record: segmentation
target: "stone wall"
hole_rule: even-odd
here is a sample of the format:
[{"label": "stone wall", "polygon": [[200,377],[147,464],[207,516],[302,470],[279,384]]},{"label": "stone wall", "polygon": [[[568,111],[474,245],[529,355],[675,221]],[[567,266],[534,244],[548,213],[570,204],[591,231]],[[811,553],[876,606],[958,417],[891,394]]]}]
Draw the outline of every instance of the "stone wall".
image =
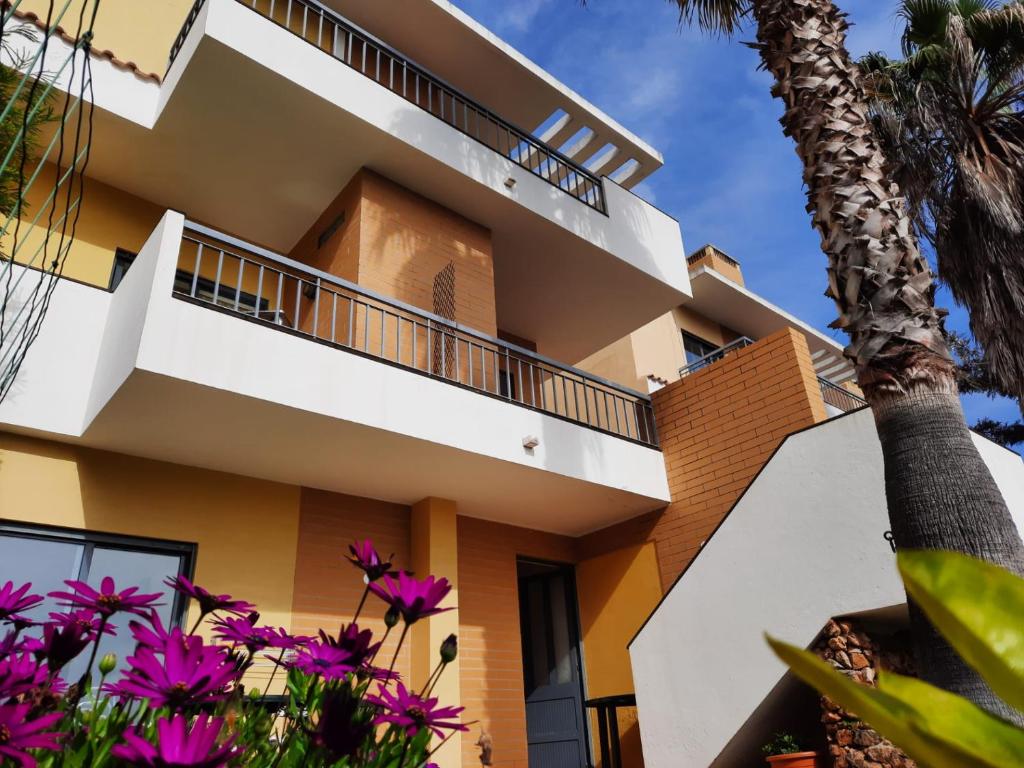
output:
[{"label": "stone wall", "polygon": [[[815,647],[815,652],[843,673],[863,684],[875,686],[879,669],[904,674],[913,674],[913,664],[906,644],[899,635],[871,637],[849,620],[830,620],[824,630],[822,639]],[[821,697],[822,721],[825,726],[829,755],[833,768],[916,768],[916,764],[868,725],[827,697]]]}]

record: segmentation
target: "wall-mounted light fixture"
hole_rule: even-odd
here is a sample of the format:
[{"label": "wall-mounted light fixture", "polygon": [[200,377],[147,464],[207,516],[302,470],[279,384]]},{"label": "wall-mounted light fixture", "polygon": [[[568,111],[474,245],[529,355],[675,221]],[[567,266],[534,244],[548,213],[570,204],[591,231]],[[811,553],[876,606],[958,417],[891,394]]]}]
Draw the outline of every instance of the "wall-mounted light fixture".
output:
[{"label": "wall-mounted light fixture", "polygon": [[516,180],[512,177],[508,177],[504,183],[507,189],[512,190],[516,184]]},{"label": "wall-mounted light fixture", "polygon": [[522,440],[522,444],[525,449],[531,450],[537,447],[540,443],[539,438],[533,435],[526,435]]}]

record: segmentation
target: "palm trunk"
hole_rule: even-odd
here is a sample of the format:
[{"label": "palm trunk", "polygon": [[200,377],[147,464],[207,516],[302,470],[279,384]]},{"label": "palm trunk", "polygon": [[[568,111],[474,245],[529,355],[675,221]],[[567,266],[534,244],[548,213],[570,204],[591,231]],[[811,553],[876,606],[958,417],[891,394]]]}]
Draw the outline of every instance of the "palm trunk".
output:
[{"label": "palm trunk", "polygon": [[[1024,574],[1024,547],[1000,493],[972,441],[958,401],[953,365],[942,333],[943,311],[934,308],[934,279],[914,237],[902,194],[893,177],[871,127],[858,71],[845,48],[846,19],[831,0],[753,0],[762,62],[775,79],[774,94],[786,103],[782,126],[795,142],[803,165],[810,212],[829,261],[829,295],[836,303],[840,316],[834,325],[845,330],[852,340],[845,353],[856,363],[859,382],[874,412],[884,459],[888,510],[895,539],[900,547],[946,549],[972,554]],[[912,605],[911,628],[921,677],[1004,716],[1023,722],[1022,715],[1007,707],[951,649]]]}]

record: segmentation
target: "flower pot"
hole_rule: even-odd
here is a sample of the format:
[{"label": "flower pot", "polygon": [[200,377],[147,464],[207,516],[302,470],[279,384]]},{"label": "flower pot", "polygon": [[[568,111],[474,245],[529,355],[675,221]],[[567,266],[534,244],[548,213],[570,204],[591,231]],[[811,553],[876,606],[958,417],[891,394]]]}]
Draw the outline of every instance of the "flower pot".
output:
[{"label": "flower pot", "polygon": [[818,753],[808,751],[767,757],[766,759],[772,768],[819,768],[820,764],[818,758]]}]

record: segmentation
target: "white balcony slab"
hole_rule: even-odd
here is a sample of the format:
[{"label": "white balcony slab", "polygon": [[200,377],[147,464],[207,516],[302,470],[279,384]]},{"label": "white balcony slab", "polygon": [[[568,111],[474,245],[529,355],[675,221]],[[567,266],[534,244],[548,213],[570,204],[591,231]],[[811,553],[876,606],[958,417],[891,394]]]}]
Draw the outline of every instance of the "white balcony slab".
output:
[{"label": "white balcony slab", "polygon": [[[456,499],[463,514],[576,536],[663,506],[669,498],[664,462],[659,451],[451,384],[173,297],[172,290],[184,220],[180,214],[168,212],[114,293],[63,282],[51,315],[20,376],[21,389],[0,406],[0,425],[21,432],[45,435],[135,455],[403,503],[432,495]],[[64,390],[69,398],[55,411],[50,400]],[[526,435],[536,436],[540,443],[530,451],[522,446]]]}]

